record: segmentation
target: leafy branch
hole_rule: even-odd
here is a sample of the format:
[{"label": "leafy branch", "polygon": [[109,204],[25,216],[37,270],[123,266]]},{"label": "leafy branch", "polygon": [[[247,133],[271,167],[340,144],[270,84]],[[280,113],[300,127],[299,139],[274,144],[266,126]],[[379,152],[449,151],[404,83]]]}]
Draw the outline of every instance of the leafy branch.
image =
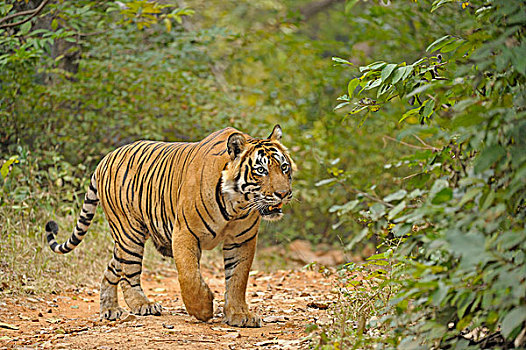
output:
[{"label": "leafy branch", "polygon": [[[0,29],[4,28],[15,27],[19,25],[23,24],[29,21],[33,18],[37,16],[44,8],[48,4],[49,0],[43,0],[38,7],[34,9],[25,11],[18,12],[4,17],[0,19]],[[22,16],[25,16],[28,15],[28,17],[24,19],[17,22],[1,24],[1,23],[6,22],[14,18]]]}]

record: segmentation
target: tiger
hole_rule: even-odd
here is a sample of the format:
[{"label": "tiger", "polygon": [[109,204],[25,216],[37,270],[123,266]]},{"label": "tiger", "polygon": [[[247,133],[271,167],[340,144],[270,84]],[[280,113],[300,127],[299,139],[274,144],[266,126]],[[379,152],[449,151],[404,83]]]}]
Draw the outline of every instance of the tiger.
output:
[{"label": "tiger", "polygon": [[225,279],[225,288],[223,314],[225,324],[237,327],[261,327],[261,318],[248,308],[245,297],[249,272],[254,258],[259,228],[261,220],[275,221],[283,217],[282,207],[292,200],[292,177],[297,168],[286,147],[281,144],[282,130],[278,123],[267,139],[257,139],[230,127],[214,132],[199,142],[180,142],[139,141],[117,148],[102,159],[91,177],[80,214],[70,237],[62,244],[57,243],[58,224],[51,220],[45,226],[47,242],[52,251],[59,254],[69,253],[79,245],[85,236],[100,203],[109,225],[114,244],[112,257],[103,275],[100,290],[100,319],[116,320],[125,316],[126,311],[119,306],[117,295],[119,284],[131,313],[139,315],[161,315],[161,304],[148,300],[141,286],[141,276],[145,242],[151,238],[155,247],[163,256],[174,258],[183,302],[188,313],[204,323],[213,317],[213,294],[201,275],[200,262],[202,250],[209,250],[222,243]]}]

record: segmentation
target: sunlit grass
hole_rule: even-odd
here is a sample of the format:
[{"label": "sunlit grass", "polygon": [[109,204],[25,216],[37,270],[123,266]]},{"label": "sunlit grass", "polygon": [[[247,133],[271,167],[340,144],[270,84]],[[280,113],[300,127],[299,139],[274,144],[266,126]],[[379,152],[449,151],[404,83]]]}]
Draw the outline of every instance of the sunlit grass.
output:
[{"label": "sunlit grass", "polygon": [[11,206],[5,205],[0,208],[0,221],[2,225],[0,232],[0,285],[3,293],[34,293],[58,291],[68,287],[78,287],[97,284],[111,255],[111,239],[108,233],[107,224],[103,222],[101,212],[97,215],[85,239],[77,249],[67,255],[57,255],[48,248],[45,238],[45,223],[52,218],[59,224],[60,229],[58,237],[59,242],[65,241],[70,235],[76,220],[76,216],[70,215],[53,217],[45,208],[34,208],[15,209]]}]

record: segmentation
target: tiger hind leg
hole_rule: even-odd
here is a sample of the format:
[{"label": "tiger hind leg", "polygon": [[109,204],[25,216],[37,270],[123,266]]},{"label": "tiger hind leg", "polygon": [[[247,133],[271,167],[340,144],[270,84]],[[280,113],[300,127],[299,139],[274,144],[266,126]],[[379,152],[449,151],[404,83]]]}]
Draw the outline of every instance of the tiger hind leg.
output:
[{"label": "tiger hind leg", "polygon": [[100,318],[102,319],[115,320],[120,318],[125,313],[124,309],[120,308],[118,304],[117,287],[121,278],[122,272],[120,264],[116,258],[114,249],[114,255],[111,261],[110,261],[102,279],[100,293]]},{"label": "tiger hind leg", "polygon": [[122,269],[121,287],[123,292],[124,300],[129,307],[132,313],[139,315],[161,315],[162,308],[160,304],[149,300],[143,292],[140,279],[142,271],[142,261],[143,257],[145,240],[137,241],[133,241],[129,240],[126,247],[117,248],[118,256],[121,263]]}]

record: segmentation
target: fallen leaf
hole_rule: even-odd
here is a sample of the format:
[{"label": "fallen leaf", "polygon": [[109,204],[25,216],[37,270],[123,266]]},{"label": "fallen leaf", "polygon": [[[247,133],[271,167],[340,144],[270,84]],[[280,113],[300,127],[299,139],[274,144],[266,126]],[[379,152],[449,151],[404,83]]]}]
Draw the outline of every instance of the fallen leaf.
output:
[{"label": "fallen leaf", "polygon": [[0,328],[3,328],[13,330],[19,330],[19,327],[14,325],[9,324],[0,322]]},{"label": "fallen leaf", "polygon": [[270,316],[263,318],[263,320],[266,323],[271,323],[286,322],[287,318],[283,316]]},{"label": "fallen leaf", "polygon": [[57,324],[61,322],[62,320],[59,318],[48,318],[50,319],[46,319],[46,320],[48,323]]},{"label": "fallen leaf", "polygon": [[274,340],[269,340],[271,341],[265,341],[259,342],[254,344],[254,346],[263,346],[277,344],[278,342]]},{"label": "fallen leaf", "polygon": [[211,327],[212,330],[216,331],[233,332],[237,332],[237,330],[233,328],[219,327]]},{"label": "fallen leaf", "polygon": [[328,309],[329,305],[326,303],[322,302],[312,301],[307,304],[307,307],[316,308],[322,310]]},{"label": "fallen leaf", "polygon": [[234,339],[239,338],[241,338],[241,336],[239,332],[234,332],[236,333],[228,333],[221,336],[221,337],[226,338]]},{"label": "fallen leaf", "polygon": [[272,279],[272,276],[260,276],[262,277],[258,277],[257,279],[259,282],[264,281],[268,281]]}]

